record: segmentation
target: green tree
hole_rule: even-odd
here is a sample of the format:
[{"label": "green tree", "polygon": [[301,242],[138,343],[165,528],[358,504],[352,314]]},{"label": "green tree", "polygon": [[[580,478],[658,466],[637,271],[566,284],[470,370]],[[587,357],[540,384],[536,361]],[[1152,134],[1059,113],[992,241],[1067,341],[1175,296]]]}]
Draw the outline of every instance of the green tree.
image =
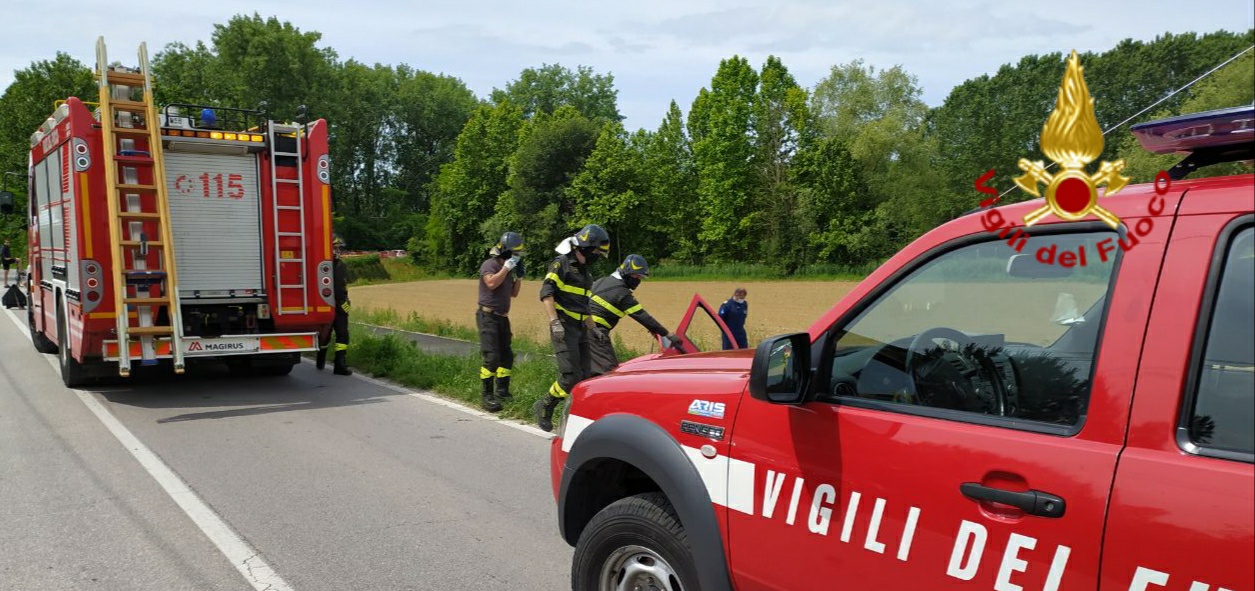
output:
[{"label": "green tree", "polygon": [[[586,160],[596,145],[600,127],[598,123],[584,116],[572,106],[562,106],[551,115],[542,113],[529,119],[521,131],[518,146],[510,161],[510,172],[507,182],[509,189],[498,204],[495,217],[482,229],[485,235],[490,236],[508,229],[525,228],[524,235],[528,242],[546,246],[554,244],[562,237],[571,235],[582,223],[577,214],[574,198],[568,191],[571,182],[582,169]],[[603,224],[605,220],[587,220]]]},{"label": "green tree", "polygon": [[181,43],[171,43],[155,55],[152,61],[155,100],[160,104],[180,103],[230,107],[239,107],[226,102],[232,99],[233,84],[228,82],[231,77],[231,72],[224,72],[216,54],[202,42],[198,41],[193,48]]},{"label": "green tree", "polygon": [[702,213],[700,239],[704,253],[721,260],[742,260],[751,255],[749,217],[756,180],[751,162],[754,152],[749,133],[754,100],[758,83],[758,75],[745,58],[736,56],[722,60],[709,89],[702,88],[692,106],[689,122],[698,186],[697,191]]},{"label": "green tree", "polygon": [[477,267],[479,256],[485,249],[481,227],[494,213],[500,196],[508,189],[509,163],[519,143],[519,134],[524,122],[522,109],[507,101],[493,107],[481,106],[473,113],[457,139],[453,161],[441,167],[425,232],[426,241],[419,250],[424,261],[434,268],[457,272],[470,272]]},{"label": "green tree", "polygon": [[757,182],[755,200],[748,221],[762,247],[760,252],[770,263],[781,265],[788,274],[807,262],[808,252],[803,234],[798,232],[799,225],[807,221],[799,218],[799,195],[791,171],[798,149],[812,141],[814,127],[808,103],[808,93],[800,87],[778,57],[769,56],[759,76],[759,87],[753,106],[750,128],[754,144],[752,163]]},{"label": "green tree", "polygon": [[655,238],[663,242],[654,247],[659,257],[670,256],[685,262],[696,262],[700,256],[701,204],[697,195],[697,178],[691,144],[685,130],[683,116],[676,102],[672,100],[667,114],[657,131],[644,137],[644,162],[650,193],[648,201],[653,207],[650,220],[662,225]]},{"label": "green tree", "polygon": [[458,136],[479,104],[473,93],[458,78],[413,70],[404,65],[396,68],[398,81],[394,108],[395,128],[391,136],[392,149],[395,153],[395,185],[405,192],[406,204],[411,211],[428,211],[430,206],[430,194],[434,189],[433,183],[442,165],[452,160]]},{"label": "green tree", "polygon": [[815,139],[799,152],[792,168],[795,183],[799,186],[800,200],[795,236],[807,236],[801,242],[810,249],[814,260],[851,265],[874,261],[891,253],[898,245],[893,243],[887,217],[888,209],[877,207],[877,199],[872,195],[862,177],[860,165],[840,140],[830,136]]},{"label": "green tree", "polygon": [[328,112],[336,95],[334,85],[329,85],[337,59],[334,49],[316,47],[322,36],[318,31],[302,32],[290,23],[273,17],[264,19],[255,13],[251,17],[240,15],[233,17],[225,24],[215,24],[211,42],[219,61],[215,73],[224,76],[227,94],[223,99],[230,106],[251,108],[265,101],[268,114],[274,119],[289,119],[295,116],[299,105],[306,105],[311,116],[318,117]]},{"label": "green tree", "polygon": [[642,131],[630,136],[618,122],[604,125],[594,148],[581,169],[572,180],[567,193],[575,205],[575,218],[586,223],[598,223],[604,226],[612,237],[612,260],[617,260],[629,253],[637,253],[655,259],[659,253],[654,251],[652,235],[660,226],[654,215],[655,210],[650,203],[650,179],[645,166],[644,142],[645,135]]},{"label": "green tree", "polygon": [[910,240],[965,209],[957,195],[946,191],[944,177],[938,171],[941,161],[935,141],[928,133],[925,123],[929,108],[920,99],[921,92],[914,77],[897,66],[880,71],[856,61],[832,69],[830,75],[818,84],[813,94],[813,106],[824,134],[846,148],[859,164],[875,207],[882,210],[879,215],[889,225],[883,230],[896,245]]},{"label": "green tree", "polygon": [[393,166],[395,145],[391,138],[396,127],[394,113],[396,90],[396,74],[389,66],[377,65],[372,67],[350,60],[335,69],[334,88],[338,91],[327,115],[332,124],[329,129],[331,168],[336,208],[339,213],[378,217],[393,208],[381,190],[389,184]]},{"label": "green tree", "polygon": [[622,121],[617,106],[617,92],[613,84],[613,74],[596,75],[590,67],[580,66],[574,72],[558,64],[544,64],[540,69],[526,68],[517,79],[508,83],[504,89],[494,89],[491,94],[492,101],[498,103],[507,100],[522,107],[525,117],[529,118],[541,113],[553,114],[562,106],[571,106],[586,118],[609,121]]},{"label": "green tree", "polygon": [[24,232],[27,205],[26,194],[26,177],[31,145],[30,137],[54,111],[54,102],[73,96],[89,102],[97,100],[97,89],[91,70],[67,54],[58,52],[53,59],[36,61],[26,68],[15,72],[13,81],[0,96],[0,173],[15,172],[21,174],[7,178],[7,189],[16,195],[14,215],[0,216],[0,236],[11,240],[11,246],[19,257],[25,258],[26,242]]}]

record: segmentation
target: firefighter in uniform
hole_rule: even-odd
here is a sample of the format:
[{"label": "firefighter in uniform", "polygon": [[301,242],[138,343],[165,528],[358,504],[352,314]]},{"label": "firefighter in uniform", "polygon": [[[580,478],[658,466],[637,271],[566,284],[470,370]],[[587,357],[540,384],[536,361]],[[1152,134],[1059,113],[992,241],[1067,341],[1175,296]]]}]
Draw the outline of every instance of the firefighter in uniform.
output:
[{"label": "firefighter in uniform", "polygon": [[332,333],[335,333],[335,351],[333,372],[337,375],[351,375],[352,371],[348,369],[346,357],[349,345],[348,312],[350,305],[347,287],[347,267],[341,257],[344,246],[344,242],[339,236],[335,236],[333,243],[333,284],[335,308],[335,314],[333,323],[317,353],[316,368],[320,370],[325,367],[327,349],[330,344]]},{"label": "firefighter in uniform", "polygon": [[514,232],[505,232],[497,243],[490,251],[490,257],[482,263],[479,269],[478,305],[476,319],[483,361],[480,371],[482,387],[482,407],[490,412],[500,411],[503,403],[512,400],[509,385],[513,362],[511,325],[508,316],[512,300],[520,293],[523,268],[521,257],[524,251],[524,242],[522,236]]},{"label": "firefighter in uniform", "polygon": [[609,251],[609,234],[601,227],[591,223],[574,236],[562,241],[555,250],[560,254],[548,265],[539,295],[549,319],[551,340],[554,346],[559,377],[551,386],[547,396],[533,405],[533,413],[540,428],[547,432],[553,430],[552,419],[555,408],[578,382],[588,377],[591,368],[588,344],[588,332],[593,326],[592,317],[589,313],[592,283],[589,266]]},{"label": "firefighter in uniform", "polygon": [[591,377],[610,372],[620,364],[609,334],[623,317],[630,316],[653,334],[663,338],[663,347],[668,349],[677,338],[652,317],[634,297],[633,291],[649,273],[647,261],[643,256],[630,253],[612,275],[597,280],[593,285],[590,309],[595,324],[589,346],[591,359]]}]

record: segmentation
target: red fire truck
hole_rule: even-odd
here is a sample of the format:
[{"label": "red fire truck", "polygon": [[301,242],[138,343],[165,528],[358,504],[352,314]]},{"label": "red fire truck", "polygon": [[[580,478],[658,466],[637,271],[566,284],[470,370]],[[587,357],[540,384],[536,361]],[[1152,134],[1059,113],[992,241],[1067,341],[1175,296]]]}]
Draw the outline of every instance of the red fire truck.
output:
[{"label": "red fire truck", "polygon": [[108,64],[103,38],[97,42],[98,104],[68,97],[31,137],[29,184],[30,327],[37,350],[59,354],[64,383],[74,387],[97,375],[129,375],[133,365],[168,365],[181,374],[190,358],[219,357],[233,369],[266,374],[288,374],[303,351],[318,350],[318,336],[333,320],[331,221],[327,124],[323,119],[308,123],[279,123],[256,111],[187,105],[156,106],[145,45],[140,45],[138,69]]}]

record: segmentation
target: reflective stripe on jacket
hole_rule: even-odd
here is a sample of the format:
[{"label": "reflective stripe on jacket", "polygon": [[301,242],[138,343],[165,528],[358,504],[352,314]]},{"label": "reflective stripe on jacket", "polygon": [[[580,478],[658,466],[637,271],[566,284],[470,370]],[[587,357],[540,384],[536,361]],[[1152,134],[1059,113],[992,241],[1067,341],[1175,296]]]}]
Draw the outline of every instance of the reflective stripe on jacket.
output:
[{"label": "reflective stripe on jacket", "polygon": [[668,331],[655,319],[651,316],[635,298],[633,293],[621,278],[612,275],[599,279],[594,283],[592,293],[591,313],[596,323],[612,330],[623,317],[630,316],[655,335],[665,336]]}]

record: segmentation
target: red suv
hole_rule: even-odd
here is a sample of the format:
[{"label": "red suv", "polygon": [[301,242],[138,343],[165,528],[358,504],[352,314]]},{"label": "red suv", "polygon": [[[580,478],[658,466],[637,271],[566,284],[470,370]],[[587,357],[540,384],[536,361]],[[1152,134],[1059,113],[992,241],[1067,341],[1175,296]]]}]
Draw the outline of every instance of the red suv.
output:
[{"label": "red suv", "polygon": [[711,311],[697,299],[680,331],[681,347],[628,362],[614,372],[576,386],[550,456],[561,534],[575,548],[572,581],[574,590],[664,590],[989,589],[995,591],[1255,591],[1255,185],[1252,174],[1183,180],[1197,166],[1252,158],[1255,109],[1246,107],[1157,121],[1134,128],[1146,147],[1161,152],[1192,152],[1156,183],[1133,185],[1099,202],[1122,222],[1042,220],[1023,235],[1005,227],[1043,205],[1042,200],[971,213],[926,234],[888,261],[804,332],[770,338],[753,350],[694,353],[686,328],[696,310]]}]

